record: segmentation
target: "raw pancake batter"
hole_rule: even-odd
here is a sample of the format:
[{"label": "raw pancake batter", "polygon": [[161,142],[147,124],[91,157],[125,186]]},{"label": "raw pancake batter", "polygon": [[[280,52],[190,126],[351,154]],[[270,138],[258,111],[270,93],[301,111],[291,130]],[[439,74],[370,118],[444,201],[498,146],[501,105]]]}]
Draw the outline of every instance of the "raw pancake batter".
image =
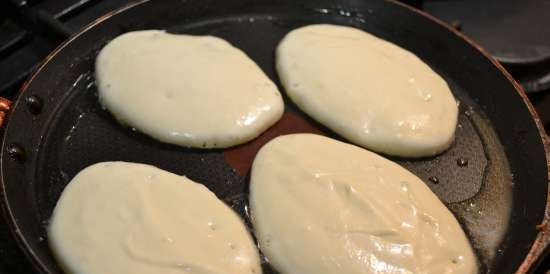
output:
[{"label": "raw pancake batter", "polygon": [[426,64],[410,52],[361,30],[349,27],[330,25],[311,25],[291,31],[282,41],[276,50],[276,67],[283,86],[291,99],[304,111],[318,121],[354,143],[374,151],[400,156],[413,157],[431,156],[441,152],[448,148],[453,141],[458,111],[456,102],[446,82]]},{"label": "raw pancake batter", "polygon": [[238,216],[203,185],[194,182],[184,177],[148,165],[122,162],[103,162],[86,168],[76,175],[63,192],[55,208],[48,231],[49,243],[58,261],[67,273],[76,274],[107,274],[112,273],[145,274],[225,274],[229,273],[250,274],[261,274],[258,252],[246,228]]},{"label": "raw pancake batter", "polygon": [[476,260],[467,238],[455,218],[436,196],[418,177],[396,164],[362,148],[317,135],[309,134],[294,134],[276,138],[263,147],[254,160],[251,176],[250,201],[254,231],[259,241],[260,248],[275,268],[283,274],[477,274]]},{"label": "raw pancake batter", "polygon": [[99,92],[100,101],[119,121],[161,141],[188,147],[210,148],[227,147],[243,143],[253,139],[273,124],[281,117],[284,105],[277,87],[249,57],[223,39],[209,36],[174,35],[157,30],[146,30],[126,33],[114,39],[102,49],[96,60],[96,75]]}]

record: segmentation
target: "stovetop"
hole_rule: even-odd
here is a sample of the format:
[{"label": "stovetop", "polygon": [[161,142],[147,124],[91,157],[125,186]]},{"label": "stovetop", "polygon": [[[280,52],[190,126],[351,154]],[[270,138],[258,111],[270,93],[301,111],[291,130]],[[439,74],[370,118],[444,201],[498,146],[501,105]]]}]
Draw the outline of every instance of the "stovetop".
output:
[{"label": "stovetop", "polygon": [[[447,22],[478,42],[503,64],[524,87],[542,119],[546,129],[550,129],[550,27],[549,0],[455,0],[451,1],[435,0],[401,0],[426,11]],[[24,81],[41,60],[52,50],[69,36],[102,15],[136,0],[2,0],[0,4],[0,96],[12,99]],[[13,239],[4,219],[0,217],[0,274],[28,274],[35,273]],[[550,258],[547,258],[535,273],[539,274],[550,273]]]}]

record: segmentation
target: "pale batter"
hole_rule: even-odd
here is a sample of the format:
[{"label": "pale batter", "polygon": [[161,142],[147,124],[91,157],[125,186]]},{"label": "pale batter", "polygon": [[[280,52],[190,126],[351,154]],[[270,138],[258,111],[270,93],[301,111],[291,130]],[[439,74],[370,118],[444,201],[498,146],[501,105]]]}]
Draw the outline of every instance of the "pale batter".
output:
[{"label": "pale batter", "polygon": [[395,45],[356,28],[332,25],[311,25],[291,31],[282,41],[276,50],[276,67],[282,83],[291,99],[304,111],[318,121],[354,143],[375,151],[399,156],[414,157],[430,156],[444,151],[452,143],[457,122],[457,104],[446,82],[427,65],[412,53]]},{"label": "pale batter", "polygon": [[86,168],[76,175],[63,192],[55,208],[48,230],[48,240],[56,258],[66,272],[73,274],[223,274],[233,273],[244,274],[261,274],[258,252],[254,243],[239,217],[203,185],[194,182],[186,178],[148,165],[122,162],[103,162]]},{"label": "pale batter", "polygon": [[467,238],[453,215],[418,177],[396,164],[362,148],[317,135],[309,134],[294,134],[276,138],[263,147],[254,160],[251,176],[250,201],[254,231],[259,241],[260,248],[275,268],[284,274],[477,274],[476,260]]},{"label": "pale batter", "polygon": [[99,92],[100,102],[122,123],[132,127],[163,142],[189,147],[209,148],[228,147],[246,142],[256,137],[273,124],[281,117],[284,106],[281,96],[276,86],[250,58],[226,41],[217,37],[207,36],[176,35],[157,30],[128,32],[116,38],[105,46],[98,55],[96,62],[96,76]]}]

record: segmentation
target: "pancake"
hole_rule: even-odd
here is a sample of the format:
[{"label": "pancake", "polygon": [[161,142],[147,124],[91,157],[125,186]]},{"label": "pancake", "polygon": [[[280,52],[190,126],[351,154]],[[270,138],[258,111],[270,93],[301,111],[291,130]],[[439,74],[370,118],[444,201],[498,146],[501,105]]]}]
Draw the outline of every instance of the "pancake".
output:
[{"label": "pancake", "polygon": [[275,138],[263,147],[255,158],[251,172],[250,205],[254,229],[261,250],[281,274],[411,274],[415,273],[432,274],[477,274],[477,262],[468,240],[454,216],[427,186],[417,177],[397,164],[359,147],[317,135],[309,134],[295,134]]},{"label": "pancake", "polygon": [[244,224],[236,214],[203,185],[194,182],[184,177],[148,165],[122,162],[103,162],[87,167],[77,174],[64,190],[54,210],[48,229],[48,241],[57,260],[65,271],[72,274],[121,273],[143,274],[213,274],[232,273],[261,274],[258,251]]},{"label": "pancake", "polygon": [[121,122],[161,141],[186,147],[209,148],[225,148],[246,142],[256,137],[273,124],[281,117],[284,107],[282,99],[276,86],[250,58],[240,50],[220,38],[208,36],[176,35],[157,30],[146,30],[126,33],[114,39],[103,48],[96,59],[96,77],[100,102]]},{"label": "pancake", "polygon": [[316,120],[352,142],[371,150],[387,154],[406,157],[422,157],[435,155],[447,149],[453,143],[458,113],[457,104],[446,82],[426,64],[412,53],[398,46],[361,30],[349,27],[332,25],[310,25],[292,31],[286,35],[276,50],[276,68],[287,94],[302,110]]}]

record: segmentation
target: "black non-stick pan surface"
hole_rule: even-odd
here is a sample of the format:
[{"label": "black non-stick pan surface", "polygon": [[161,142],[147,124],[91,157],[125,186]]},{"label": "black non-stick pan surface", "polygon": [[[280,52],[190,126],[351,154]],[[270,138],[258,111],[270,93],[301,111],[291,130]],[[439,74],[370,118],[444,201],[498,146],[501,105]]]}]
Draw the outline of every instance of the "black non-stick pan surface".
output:
[{"label": "black non-stick pan surface", "polygon": [[[412,51],[446,79],[460,104],[460,117],[454,145],[440,156],[416,160],[389,158],[398,162],[420,177],[455,214],[469,237],[478,257],[480,270],[484,273],[523,273],[537,258],[524,259],[533,245],[540,247],[543,243],[536,227],[543,221],[547,198],[548,177],[545,150],[534,113],[515,83],[480,50],[446,27],[419,13],[399,4],[384,1],[326,0],[305,1],[281,0],[223,0],[165,0],[142,2],[105,16],[54,52],[25,86],[14,103],[4,133],[1,162],[4,208],[16,237],[33,263],[41,273],[62,273],[51,255],[47,242],[46,228],[53,209],[63,189],[78,171],[96,162],[121,160],[151,164],[202,183],[215,193],[243,217],[251,230],[247,208],[248,170],[257,149],[274,136],[295,132],[315,132],[346,141],[312,120],[299,110],[285,97],[286,111],[282,120],[254,141],[231,149],[213,150],[188,149],[162,143],[119,124],[98,102],[93,70],[95,57],[100,49],[113,38],[128,31],[143,29],[163,29],[176,33],[220,36],[246,52],[283,91],[274,69],[274,50],[284,35],[294,28],[313,23],[328,23],[355,26]],[[276,273],[267,263],[263,263],[264,273]],[[158,96],[151,90],[149,97]]]}]

